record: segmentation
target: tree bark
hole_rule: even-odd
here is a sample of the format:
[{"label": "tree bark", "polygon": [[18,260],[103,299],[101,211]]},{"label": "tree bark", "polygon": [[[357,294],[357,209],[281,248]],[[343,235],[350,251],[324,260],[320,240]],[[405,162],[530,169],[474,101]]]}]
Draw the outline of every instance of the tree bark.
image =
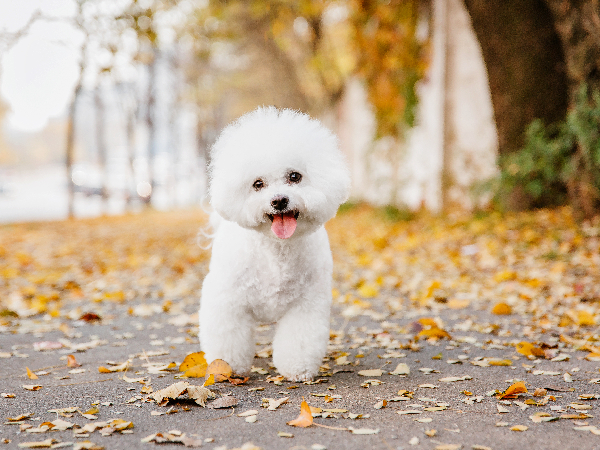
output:
[{"label": "tree bark", "polygon": [[557,0],[545,0],[553,18],[555,28],[561,40],[565,56],[566,68],[569,84],[570,103],[572,105],[581,83],[587,83],[590,93],[594,90],[600,90],[600,0],[577,0],[573,1]]},{"label": "tree bark", "polygon": [[95,125],[96,129],[96,142],[98,161],[101,178],[101,189],[102,207],[105,213],[107,210],[108,188],[107,157],[107,149],[106,140],[107,134],[105,109],[100,85],[95,87],[94,98],[96,121]]},{"label": "tree bark", "polygon": [[75,188],[72,176],[72,168],[74,161],[74,157],[75,123],[77,103],[82,89],[83,68],[80,68],[80,75],[69,106],[67,126],[66,149],[66,156],[65,161],[66,165],[67,181],[68,209],[68,218],[70,219],[74,217],[74,196]]},{"label": "tree bark", "polygon": [[499,141],[499,154],[503,155],[517,150],[523,146],[525,129],[535,118],[540,118],[547,124],[563,119],[566,113],[569,98],[565,59],[560,39],[553,25],[553,17],[544,0],[464,0],[472,20],[472,24],[480,44],[487,69]]}]

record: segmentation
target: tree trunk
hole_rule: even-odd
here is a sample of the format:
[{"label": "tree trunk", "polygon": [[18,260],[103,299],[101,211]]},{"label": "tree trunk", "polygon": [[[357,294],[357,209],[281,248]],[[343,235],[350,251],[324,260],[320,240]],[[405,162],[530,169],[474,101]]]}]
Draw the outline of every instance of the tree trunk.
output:
[{"label": "tree trunk", "polygon": [[554,20],[554,26],[560,37],[564,51],[566,63],[566,69],[569,82],[570,103],[573,104],[581,83],[587,83],[590,93],[594,90],[600,90],[600,0],[579,0],[575,1],[555,0],[545,0]]},{"label": "tree trunk", "polygon": [[[487,70],[498,137],[500,157],[523,147],[526,127],[537,117],[548,124],[564,119],[569,101],[569,93],[564,52],[553,22],[553,17],[544,0],[464,0],[481,47]],[[532,199],[521,189],[517,188],[507,198],[501,199],[505,207],[515,210],[528,209],[532,206]]]},{"label": "tree trunk", "polygon": [[75,129],[76,108],[80,93],[82,89],[82,78],[83,69],[81,69],[80,77],[76,86],[69,106],[67,127],[66,148],[66,157],[65,161],[66,165],[68,200],[68,218],[70,219],[74,217],[74,183],[72,177],[72,168],[74,161],[74,151]]},{"label": "tree trunk", "polygon": [[94,100],[96,119],[95,127],[96,129],[96,142],[98,161],[101,179],[101,187],[102,208],[105,213],[107,209],[108,190],[107,181],[108,177],[107,168],[106,121],[104,104],[102,96],[101,87],[97,85],[94,94]]},{"label": "tree trunk", "polygon": [[156,82],[157,60],[157,52],[156,48],[152,47],[152,58],[148,66],[147,106],[146,116],[146,120],[148,135],[148,166],[149,181],[151,189],[149,196],[143,199],[148,205],[151,205],[156,186],[155,162],[157,150],[157,144],[156,140],[157,136],[155,119],[156,101]]},{"label": "tree trunk", "polygon": [[499,154],[504,155],[522,147],[524,140],[524,131],[532,120],[540,118],[547,124],[563,119],[566,113],[568,102],[568,89],[565,60],[560,40],[553,25],[553,17],[543,0],[464,0],[472,20],[472,24],[480,44],[487,69],[499,141]]}]

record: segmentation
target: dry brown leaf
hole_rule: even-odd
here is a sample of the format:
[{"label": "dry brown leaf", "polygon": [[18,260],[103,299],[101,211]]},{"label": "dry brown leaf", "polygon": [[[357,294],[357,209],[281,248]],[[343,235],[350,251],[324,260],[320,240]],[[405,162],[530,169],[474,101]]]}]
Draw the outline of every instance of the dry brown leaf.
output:
[{"label": "dry brown leaf", "polygon": [[300,415],[295,419],[286,423],[292,426],[305,428],[311,426],[313,423],[313,419],[310,406],[308,404],[304,399],[301,403],[301,408]]},{"label": "dry brown leaf", "polygon": [[99,366],[98,371],[101,373],[112,373],[125,371],[128,369],[129,365],[132,362],[129,360],[121,364],[115,365],[108,368],[103,366]]},{"label": "dry brown leaf", "polygon": [[189,385],[187,389],[188,396],[195,401],[195,402],[205,408],[205,403],[208,398],[212,398],[216,395],[207,388],[203,386]]},{"label": "dry brown leaf", "polygon": [[232,396],[228,395],[226,395],[215,400],[209,404],[209,408],[218,409],[229,408],[237,405],[238,404],[238,400]]},{"label": "dry brown leaf", "polygon": [[27,390],[34,391],[36,391],[42,389],[42,386],[40,385],[22,385],[23,388]]},{"label": "dry brown leaf", "polygon": [[20,448],[51,448],[53,444],[55,444],[57,441],[51,438],[43,441],[39,441],[27,442],[19,443],[18,446]]},{"label": "dry brown leaf", "polygon": [[367,370],[362,370],[358,372],[358,375],[368,377],[378,377],[383,375],[383,370],[379,369],[369,369]]},{"label": "dry brown leaf", "polygon": [[165,388],[155,392],[149,396],[154,399],[156,403],[162,406],[166,405],[169,399],[174,399],[184,394],[190,386],[188,382],[181,382],[175,383]]},{"label": "dry brown leaf", "polygon": [[213,374],[216,382],[221,382],[226,381],[232,376],[233,372],[231,366],[226,362],[220,359],[216,359],[209,364],[206,370],[206,378]]}]

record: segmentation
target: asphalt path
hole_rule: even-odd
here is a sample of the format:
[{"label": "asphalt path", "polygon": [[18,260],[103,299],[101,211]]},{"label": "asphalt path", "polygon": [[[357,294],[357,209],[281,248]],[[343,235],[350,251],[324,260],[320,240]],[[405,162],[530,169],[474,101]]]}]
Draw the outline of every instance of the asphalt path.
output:
[{"label": "asphalt path", "polygon": [[[234,407],[219,409],[201,406],[184,397],[170,401],[167,406],[159,406],[141,389],[157,391],[179,381],[176,367],[157,374],[148,372],[160,364],[180,363],[186,355],[199,350],[196,324],[197,298],[177,298],[168,312],[163,311],[164,300],[148,298],[127,303],[74,304],[77,314],[59,319],[41,315],[18,319],[8,319],[0,329],[0,448],[17,449],[19,444],[51,440],[55,446],[116,449],[184,448],[182,443],[142,442],[154,433],[184,435],[203,448],[320,449],[600,449],[600,436],[593,432],[600,424],[596,416],[599,372],[599,363],[583,359],[586,353],[562,347],[558,333],[545,336],[555,344],[554,359],[528,358],[515,351],[514,343],[529,333],[527,319],[512,315],[491,317],[486,303],[458,311],[450,309],[402,309],[390,313],[374,299],[372,308],[349,312],[345,305],[333,305],[331,350],[318,382],[313,384],[266,381],[277,374],[269,357],[257,357],[253,365],[269,373],[252,372],[247,383],[235,386],[227,382],[210,386],[218,398],[229,394],[238,401]],[[437,318],[451,338],[414,341],[419,328],[418,318]],[[335,410],[315,417],[313,427],[294,428],[286,423],[298,416],[303,398],[311,407]],[[104,436],[97,430],[87,433],[77,432],[79,427],[114,419],[132,422],[133,427]],[[267,356],[272,326],[266,324],[257,331],[257,354]],[[499,399],[494,396],[521,379],[529,391],[512,399]],[[60,419],[73,424],[75,430],[31,432],[44,423]],[[129,361],[127,372],[99,373],[99,368]],[[274,410],[268,410],[263,399],[277,399],[290,398]],[[402,362],[411,369],[408,375],[389,374]],[[92,310],[102,320],[89,322],[78,318]],[[510,366],[485,365],[486,358],[510,362]],[[66,367],[68,354],[73,354],[81,367]],[[382,376],[362,376],[359,371],[381,369]],[[257,410],[254,423],[239,414]],[[184,381],[200,386],[204,379],[191,378]],[[534,390],[546,388],[545,396],[533,397]],[[26,367],[39,374],[37,379],[28,378]],[[49,410],[75,408],[62,415]],[[144,384],[124,381],[144,377]],[[37,390],[26,390],[27,385],[43,386]],[[99,412],[87,417],[82,414],[95,409]],[[546,405],[534,406],[548,396]],[[533,419],[536,413],[545,420]],[[43,350],[60,344],[61,348]]]}]

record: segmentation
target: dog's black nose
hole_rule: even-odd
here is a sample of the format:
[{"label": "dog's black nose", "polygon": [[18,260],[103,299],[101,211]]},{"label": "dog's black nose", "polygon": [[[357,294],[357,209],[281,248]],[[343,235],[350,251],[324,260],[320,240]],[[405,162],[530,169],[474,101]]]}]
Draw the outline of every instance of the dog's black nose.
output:
[{"label": "dog's black nose", "polygon": [[289,198],[285,196],[276,196],[271,200],[271,204],[274,209],[278,211],[282,211],[286,209],[289,202]]}]

